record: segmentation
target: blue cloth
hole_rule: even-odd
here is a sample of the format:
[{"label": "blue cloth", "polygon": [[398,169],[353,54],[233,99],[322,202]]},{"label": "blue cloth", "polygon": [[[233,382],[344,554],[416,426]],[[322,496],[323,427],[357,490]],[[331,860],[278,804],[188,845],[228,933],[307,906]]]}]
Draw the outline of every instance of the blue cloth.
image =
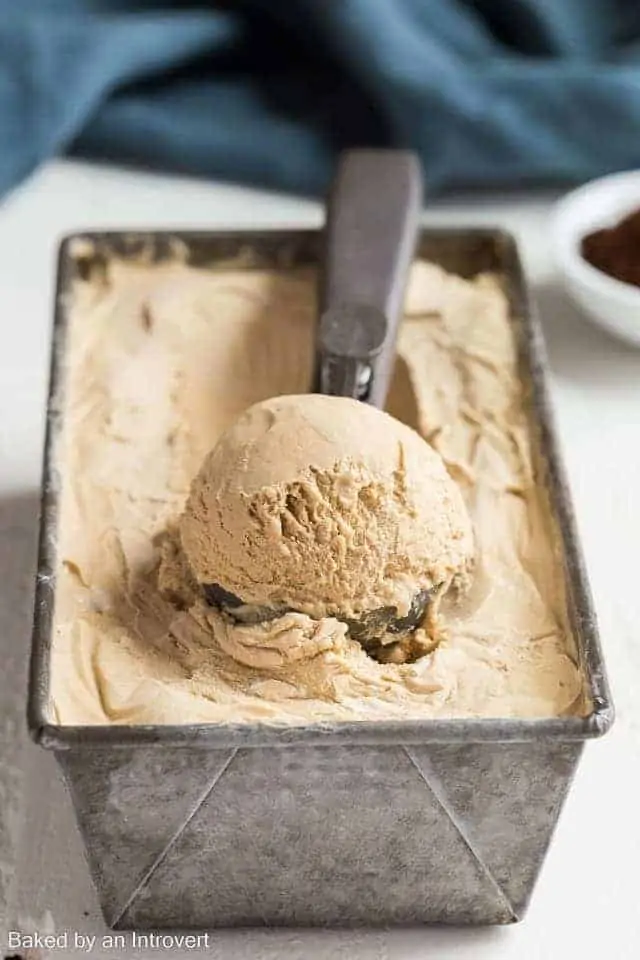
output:
[{"label": "blue cloth", "polygon": [[66,153],[313,194],[325,189],[337,150],[350,145],[394,145],[414,147],[422,156],[428,187],[434,192],[460,187],[573,181],[640,164],[640,3],[636,0],[227,0],[173,0],[0,0],[0,193],[6,192],[50,156]]}]

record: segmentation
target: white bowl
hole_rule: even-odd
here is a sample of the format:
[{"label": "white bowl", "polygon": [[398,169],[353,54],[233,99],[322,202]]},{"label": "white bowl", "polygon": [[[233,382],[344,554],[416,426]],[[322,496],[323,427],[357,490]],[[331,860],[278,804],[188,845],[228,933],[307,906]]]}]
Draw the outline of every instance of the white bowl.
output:
[{"label": "white bowl", "polygon": [[552,216],[552,239],[555,258],[569,293],[582,309],[587,317],[602,328],[629,343],[640,346],[640,288],[608,276],[583,259],[580,252],[580,242],[585,235],[599,228],[613,226],[627,214],[640,207],[640,170],[621,173],[594,180],[571,192],[558,202]]}]

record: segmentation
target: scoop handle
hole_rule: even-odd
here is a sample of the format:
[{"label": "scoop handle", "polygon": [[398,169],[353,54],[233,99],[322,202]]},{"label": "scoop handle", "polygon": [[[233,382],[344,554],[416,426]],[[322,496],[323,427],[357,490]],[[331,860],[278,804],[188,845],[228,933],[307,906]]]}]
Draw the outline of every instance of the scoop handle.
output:
[{"label": "scoop handle", "polygon": [[416,249],[423,190],[419,158],[409,150],[359,149],[341,154],[327,204],[327,219],[324,237],[324,259],[321,280],[315,382],[315,392],[352,396],[377,406],[384,404],[393,370],[396,343],[409,269]]}]

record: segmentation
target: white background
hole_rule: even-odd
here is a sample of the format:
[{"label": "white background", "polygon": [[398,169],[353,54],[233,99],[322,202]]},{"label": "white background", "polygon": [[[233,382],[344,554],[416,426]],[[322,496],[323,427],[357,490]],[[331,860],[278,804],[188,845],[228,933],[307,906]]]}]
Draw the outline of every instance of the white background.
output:
[{"label": "white background", "polygon": [[[613,732],[600,742],[589,743],[524,923],[505,929],[424,929],[348,932],[278,931],[211,934],[209,950],[201,953],[92,951],[94,960],[206,955],[227,960],[303,960],[387,960],[436,957],[440,960],[552,960],[578,957],[582,960],[636,960],[640,955],[640,464],[640,355],[588,326],[563,295],[555,275],[548,234],[548,216],[553,196],[528,194],[499,199],[492,197],[437,202],[425,213],[426,223],[500,225],[515,231],[540,306],[553,377],[553,393],[618,711]],[[78,163],[60,162],[49,165],[0,205],[0,958],[7,929],[21,927],[25,931],[105,934],[64,789],[57,780],[51,756],[26,742],[23,727],[25,667],[29,636],[30,602],[56,244],[61,235],[72,230],[130,227],[302,226],[320,224],[321,208],[315,203],[231,186],[120,171]],[[80,953],[54,952],[52,957],[79,957]]]}]

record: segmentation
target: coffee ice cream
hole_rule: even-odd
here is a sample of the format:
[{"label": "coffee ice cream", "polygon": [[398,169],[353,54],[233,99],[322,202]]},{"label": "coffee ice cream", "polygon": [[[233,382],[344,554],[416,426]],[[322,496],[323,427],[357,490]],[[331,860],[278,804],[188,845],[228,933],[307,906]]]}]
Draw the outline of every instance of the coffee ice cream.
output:
[{"label": "coffee ice cream", "polygon": [[274,610],[289,608],[314,617],[358,618],[380,608],[393,607],[400,618],[408,616],[413,600],[425,590],[435,595],[467,572],[474,551],[471,524],[460,490],[447,473],[443,460],[416,431],[369,405],[351,399],[308,394],[278,397],[253,405],[225,432],[204,462],[193,483],[180,526],[182,546],[199,583],[217,585],[250,605]]},{"label": "coffee ice cream", "polygon": [[[305,724],[319,722],[457,717],[547,717],[590,712],[567,617],[561,552],[541,475],[507,300],[496,275],[464,280],[423,261],[414,264],[398,345],[398,360],[387,406],[395,421],[363,406],[353,412],[358,436],[346,435],[327,411],[343,401],[281,398],[304,395],[311,381],[316,310],[314,271],[306,267],[258,269],[230,263],[213,269],[191,267],[179,259],[157,265],[113,259],[74,286],[66,339],[60,433],[54,447],[59,479],[56,585],[51,662],[51,720],[62,724],[235,723]],[[336,615],[390,602],[404,609],[417,585],[436,586],[465,571],[472,552],[475,558],[467,591],[449,591],[438,609],[438,642],[406,662],[381,662],[368,654]],[[285,604],[293,609],[262,623],[240,623],[206,601],[199,581],[212,579],[253,602]],[[282,429],[281,456],[267,453],[265,426]],[[367,417],[389,429],[360,429]],[[216,489],[224,489],[220,511],[213,507]],[[280,427],[288,415],[301,429]]]}]

